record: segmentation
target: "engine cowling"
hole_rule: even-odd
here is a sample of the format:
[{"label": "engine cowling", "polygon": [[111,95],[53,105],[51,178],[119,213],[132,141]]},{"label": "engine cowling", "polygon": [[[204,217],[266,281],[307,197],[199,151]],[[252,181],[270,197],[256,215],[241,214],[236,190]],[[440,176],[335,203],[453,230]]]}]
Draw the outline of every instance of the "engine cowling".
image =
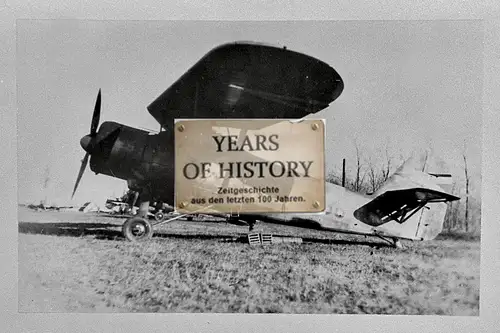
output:
[{"label": "engine cowling", "polygon": [[81,143],[82,147],[91,154],[90,163],[91,170],[97,174],[102,174],[125,180],[140,192],[145,192],[166,202],[173,201],[174,165],[174,152],[173,135],[168,131],[153,135],[146,131],[114,122],[104,122],[100,127],[92,148],[89,140],[82,138]]},{"label": "engine cowling", "polygon": [[137,173],[144,175],[147,170],[143,170],[142,161],[145,151],[148,145],[148,132],[113,122],[104,122],[101,126],[97,134],[95,147],[91,149],[90,169],[97,174],[103,174],[122,179],[127,180],[131,178]]}]

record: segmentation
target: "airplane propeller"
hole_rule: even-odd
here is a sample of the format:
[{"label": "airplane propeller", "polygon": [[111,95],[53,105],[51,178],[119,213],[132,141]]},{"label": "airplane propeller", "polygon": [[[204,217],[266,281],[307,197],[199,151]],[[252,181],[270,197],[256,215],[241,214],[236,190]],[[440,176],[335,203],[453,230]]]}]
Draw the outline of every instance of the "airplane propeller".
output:
[{"label": "airplane propeller", "polygon": [[101,89],[99,89],[98,95],[97,97],[93,115],[92,119],[90,132],[90,136],[95,136],[99,123],[100,118],[101,100]]},{"label": "airplane propeller", "polygon": [[91,122],[90,133],[82,138],[80,142],[81,146],[86,152],[86,153],[82,161],[81,165],[74,188],[72,194],[71,198],[73,198],[88,163],[89,157],[92,151],[96,144],[97,129],[98,129],[100,119],[101,103],[101,89],[99,89],[93,114]]}]

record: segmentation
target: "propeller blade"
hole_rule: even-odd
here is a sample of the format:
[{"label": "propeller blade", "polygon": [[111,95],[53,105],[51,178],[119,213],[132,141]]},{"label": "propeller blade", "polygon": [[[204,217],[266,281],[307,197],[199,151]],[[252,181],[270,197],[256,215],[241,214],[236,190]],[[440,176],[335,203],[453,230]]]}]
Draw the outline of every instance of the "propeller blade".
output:
[{"label": "propeller blade", "polygon": [[89,156],[90,154],[87,152],[85,155],[84,160],[83,158],[82,162],[77,178],[73,191],[71,198],[73,199],[74,195],[76,191],[80,181],[82,177],[88,162]]},{"label": "propeller blade", "polygon": [[96,101],[94,112],[92,118],[90,133],[91,136],[95,136],[99,123],[100,118],[101,102],[101,89],[99,89],[98,95]]}]

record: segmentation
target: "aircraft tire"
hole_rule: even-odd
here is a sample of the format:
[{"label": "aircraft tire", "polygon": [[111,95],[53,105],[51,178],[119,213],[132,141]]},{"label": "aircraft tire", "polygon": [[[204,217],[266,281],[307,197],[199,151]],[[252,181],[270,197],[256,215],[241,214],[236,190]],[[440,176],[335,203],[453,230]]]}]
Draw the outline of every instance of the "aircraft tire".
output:
[{"label": "aircraft tire", "polygon": [[402,240],[396,239],[395,239],[394,243],[394,247],[398,249],[404,249],[404,247],[401,241]]},{"label": "aircraft tire", "polygon": [[159,211],[155,213],[155,217],[156,221],[160,222],[164,220],[165,216],[165,214],[163,212]]},{"label": "aircraft tire", "polygon": [[137,242],[144,241],[150,239],[153,233],[153,227],[149,221],[140,217],[136,216],[130,218],[125,221],[122,227],[122,233],[126,239],[132,242]]}]

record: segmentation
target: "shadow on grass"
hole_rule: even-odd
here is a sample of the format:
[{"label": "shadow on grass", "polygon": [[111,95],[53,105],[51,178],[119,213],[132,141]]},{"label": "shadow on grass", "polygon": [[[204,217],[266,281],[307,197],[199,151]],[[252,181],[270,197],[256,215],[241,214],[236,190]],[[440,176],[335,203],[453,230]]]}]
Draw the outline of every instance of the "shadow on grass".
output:
[{"label": "shadow on grass", "polygon": [[458,241],[475,242],[479,242],[481,239],[481,235],[476,233],[469,233],[462,231],[443,231],[443,232],[439,234],[436,238],[436,240],[451,240]]},{"label": "shadow on grass", "polygon": [[[117,240],[124,240],[120,225],[108,223],[72,223],[50,222],[18,222],[18,232],[26,234],[35,234],[74,237],[93,236],[98,239]],[[153,237],[162,238],[199,239],[198,240],[208,239],[206,240],[220,239],[228,242],[240,240],[246,242],[246,236],[214,235],[192,234],[180,234],[164,232],[160,230],[155,230]]]},{"label": "shadow on grass", "polygon": [[[72,237],[93,236],[97,239],[114,240],[124,240],[120,225],[108,223],[85,223],[37,222],[19,222],[18,229],[20,233],[62,236]],[[183,234],[167,232],[160,230],[155,230],[153,237],[158,238],[169,238],[201,240],[218,240],[222,242],[248,243],[247,233],[235,236],[235,235],[220,234],[216,235],[210,234]],[[357,241],[353,240],[327,239],[308,237],[301,237],[304,244],[311,243],[337,245],[363,245],[377,248],[382,247],[390,247],[390,245],[380,242]],[[291,235],[285,235],[273,234],[273,236],[280,237],[289,238]]]},{"label": "shadow on grass", "polygon": [[123,238],[121,230],[117,230],[119,225],[104,223],[71,223],[49,222],[40,223],[36,222],[18,222],[18,229],[20,233],[29,234],[36,234],[49,235],[62,236],[79,237],[91,235],[99,239],[106,239],[111,240],[119,238]]}]

